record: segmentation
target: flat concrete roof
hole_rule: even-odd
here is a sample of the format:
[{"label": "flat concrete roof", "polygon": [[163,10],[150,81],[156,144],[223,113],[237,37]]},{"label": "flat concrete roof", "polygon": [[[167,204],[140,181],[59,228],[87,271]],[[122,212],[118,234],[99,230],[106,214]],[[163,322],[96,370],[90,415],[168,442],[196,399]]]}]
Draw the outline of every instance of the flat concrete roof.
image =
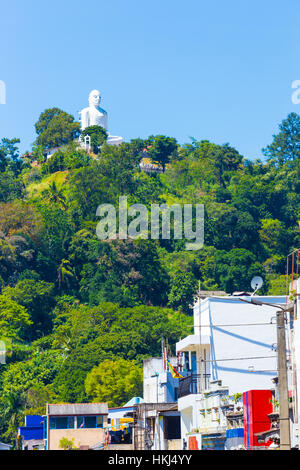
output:
[{"label": "flat concrete roof", "polygon": [[201,346],[203,348],[204,345],[210,345],[210,337],[205,335],[200,336],[198,335],[189,335],[180,341],[176,343],[176,352],[190,351],[194,351]]}]

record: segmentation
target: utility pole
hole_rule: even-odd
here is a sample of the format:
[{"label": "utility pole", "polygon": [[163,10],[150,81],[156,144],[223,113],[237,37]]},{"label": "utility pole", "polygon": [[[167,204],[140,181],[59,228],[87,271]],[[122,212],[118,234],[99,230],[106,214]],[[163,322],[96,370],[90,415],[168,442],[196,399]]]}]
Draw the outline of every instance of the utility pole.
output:
[{"label": "utility pole", "polygon": [[202,347],[202,341],[201,320],[201,307],[200,303],[201,287],[201,282],[199,279],[199,284],[197,296],[198,301],[199,305],[199,355],[197,359],[197,371],[199,374],[199,378],[197,378],[197,393],[202,393],[204,389],[203,380],[203,368],[204,362],[203,364]]},{"label": "utility pole", "polygon": [[278,366],[278,389],[279,395],[280,417],[280,450],[291,450],[290,437],[289,405],[287,371],[286,350],[285,321],[285,314],[284,310],[277,311],[277,344]]}]

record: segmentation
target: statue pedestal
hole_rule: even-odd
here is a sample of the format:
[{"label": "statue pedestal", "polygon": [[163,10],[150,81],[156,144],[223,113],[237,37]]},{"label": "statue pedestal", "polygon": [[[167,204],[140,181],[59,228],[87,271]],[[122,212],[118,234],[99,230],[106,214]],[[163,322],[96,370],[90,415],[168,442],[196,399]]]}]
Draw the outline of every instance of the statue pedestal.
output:
[{"label": "statue pedestal", "polygon": [[122,137],[114,136],[109,135],[107,139],[107,142],[105,142],[109,145],[119,145],[123,143],[123,139]]},{"label": "statue pedestal", "polygon": [[[91,140],[89,135],[86,135],[82,141],[81,136],[79,138],[79,143],[82,149],[83,148],[86,152],[90,153],[91,151]],[[123,138],[116,136],[111,136],[109,135],[106,142],[108,145],[115,146],[121,145],[123,142]]]}]

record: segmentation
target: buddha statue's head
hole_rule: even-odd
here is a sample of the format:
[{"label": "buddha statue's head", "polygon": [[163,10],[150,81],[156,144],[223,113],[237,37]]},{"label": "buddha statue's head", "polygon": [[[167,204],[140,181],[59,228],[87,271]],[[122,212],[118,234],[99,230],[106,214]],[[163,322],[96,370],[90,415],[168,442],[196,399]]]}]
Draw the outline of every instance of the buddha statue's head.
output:
[{"label": "buddha statue's head", "polygon": [[93,90],[89,95],[89,105],[92,106],[96,106],[96,107],[100,105],[101,99],[101,95],[99,91],[97,90]]}]

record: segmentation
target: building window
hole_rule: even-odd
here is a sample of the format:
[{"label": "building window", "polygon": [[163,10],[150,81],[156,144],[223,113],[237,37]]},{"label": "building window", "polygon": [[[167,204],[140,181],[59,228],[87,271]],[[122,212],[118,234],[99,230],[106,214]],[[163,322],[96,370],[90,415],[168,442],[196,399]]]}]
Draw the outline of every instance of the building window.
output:
[{"label": "building window", "polygon": [[75,425],[74,421],[74,417],[50,417],[49,425],[51,430],[56,429],[74,429]]},{"label": "building window", "polygon": [[103,428],[103,416],[78,416],[77,419],[77,428],[80,429],[86,428],[90,429],[97,428]]},{"label": "building window", "polygon": [[47,417],[44,417],[43,420],[43,439],[46,440],[47,438]]},{"label": "building window", "polygon": [[188,352],[184,352],[184,370],[186,371],[190,371],[189,355]]},{"label": "building window", "polygon": [[195,350],[194,352],[193,350],[191,356],[192,368],[192,372],[197,373],[197,358]]},{"label": "building window", "polygon": [[181,425],[180,416],[165,416],[164,419],[164,438],[168,440],[176,440],[181,438]]}]

